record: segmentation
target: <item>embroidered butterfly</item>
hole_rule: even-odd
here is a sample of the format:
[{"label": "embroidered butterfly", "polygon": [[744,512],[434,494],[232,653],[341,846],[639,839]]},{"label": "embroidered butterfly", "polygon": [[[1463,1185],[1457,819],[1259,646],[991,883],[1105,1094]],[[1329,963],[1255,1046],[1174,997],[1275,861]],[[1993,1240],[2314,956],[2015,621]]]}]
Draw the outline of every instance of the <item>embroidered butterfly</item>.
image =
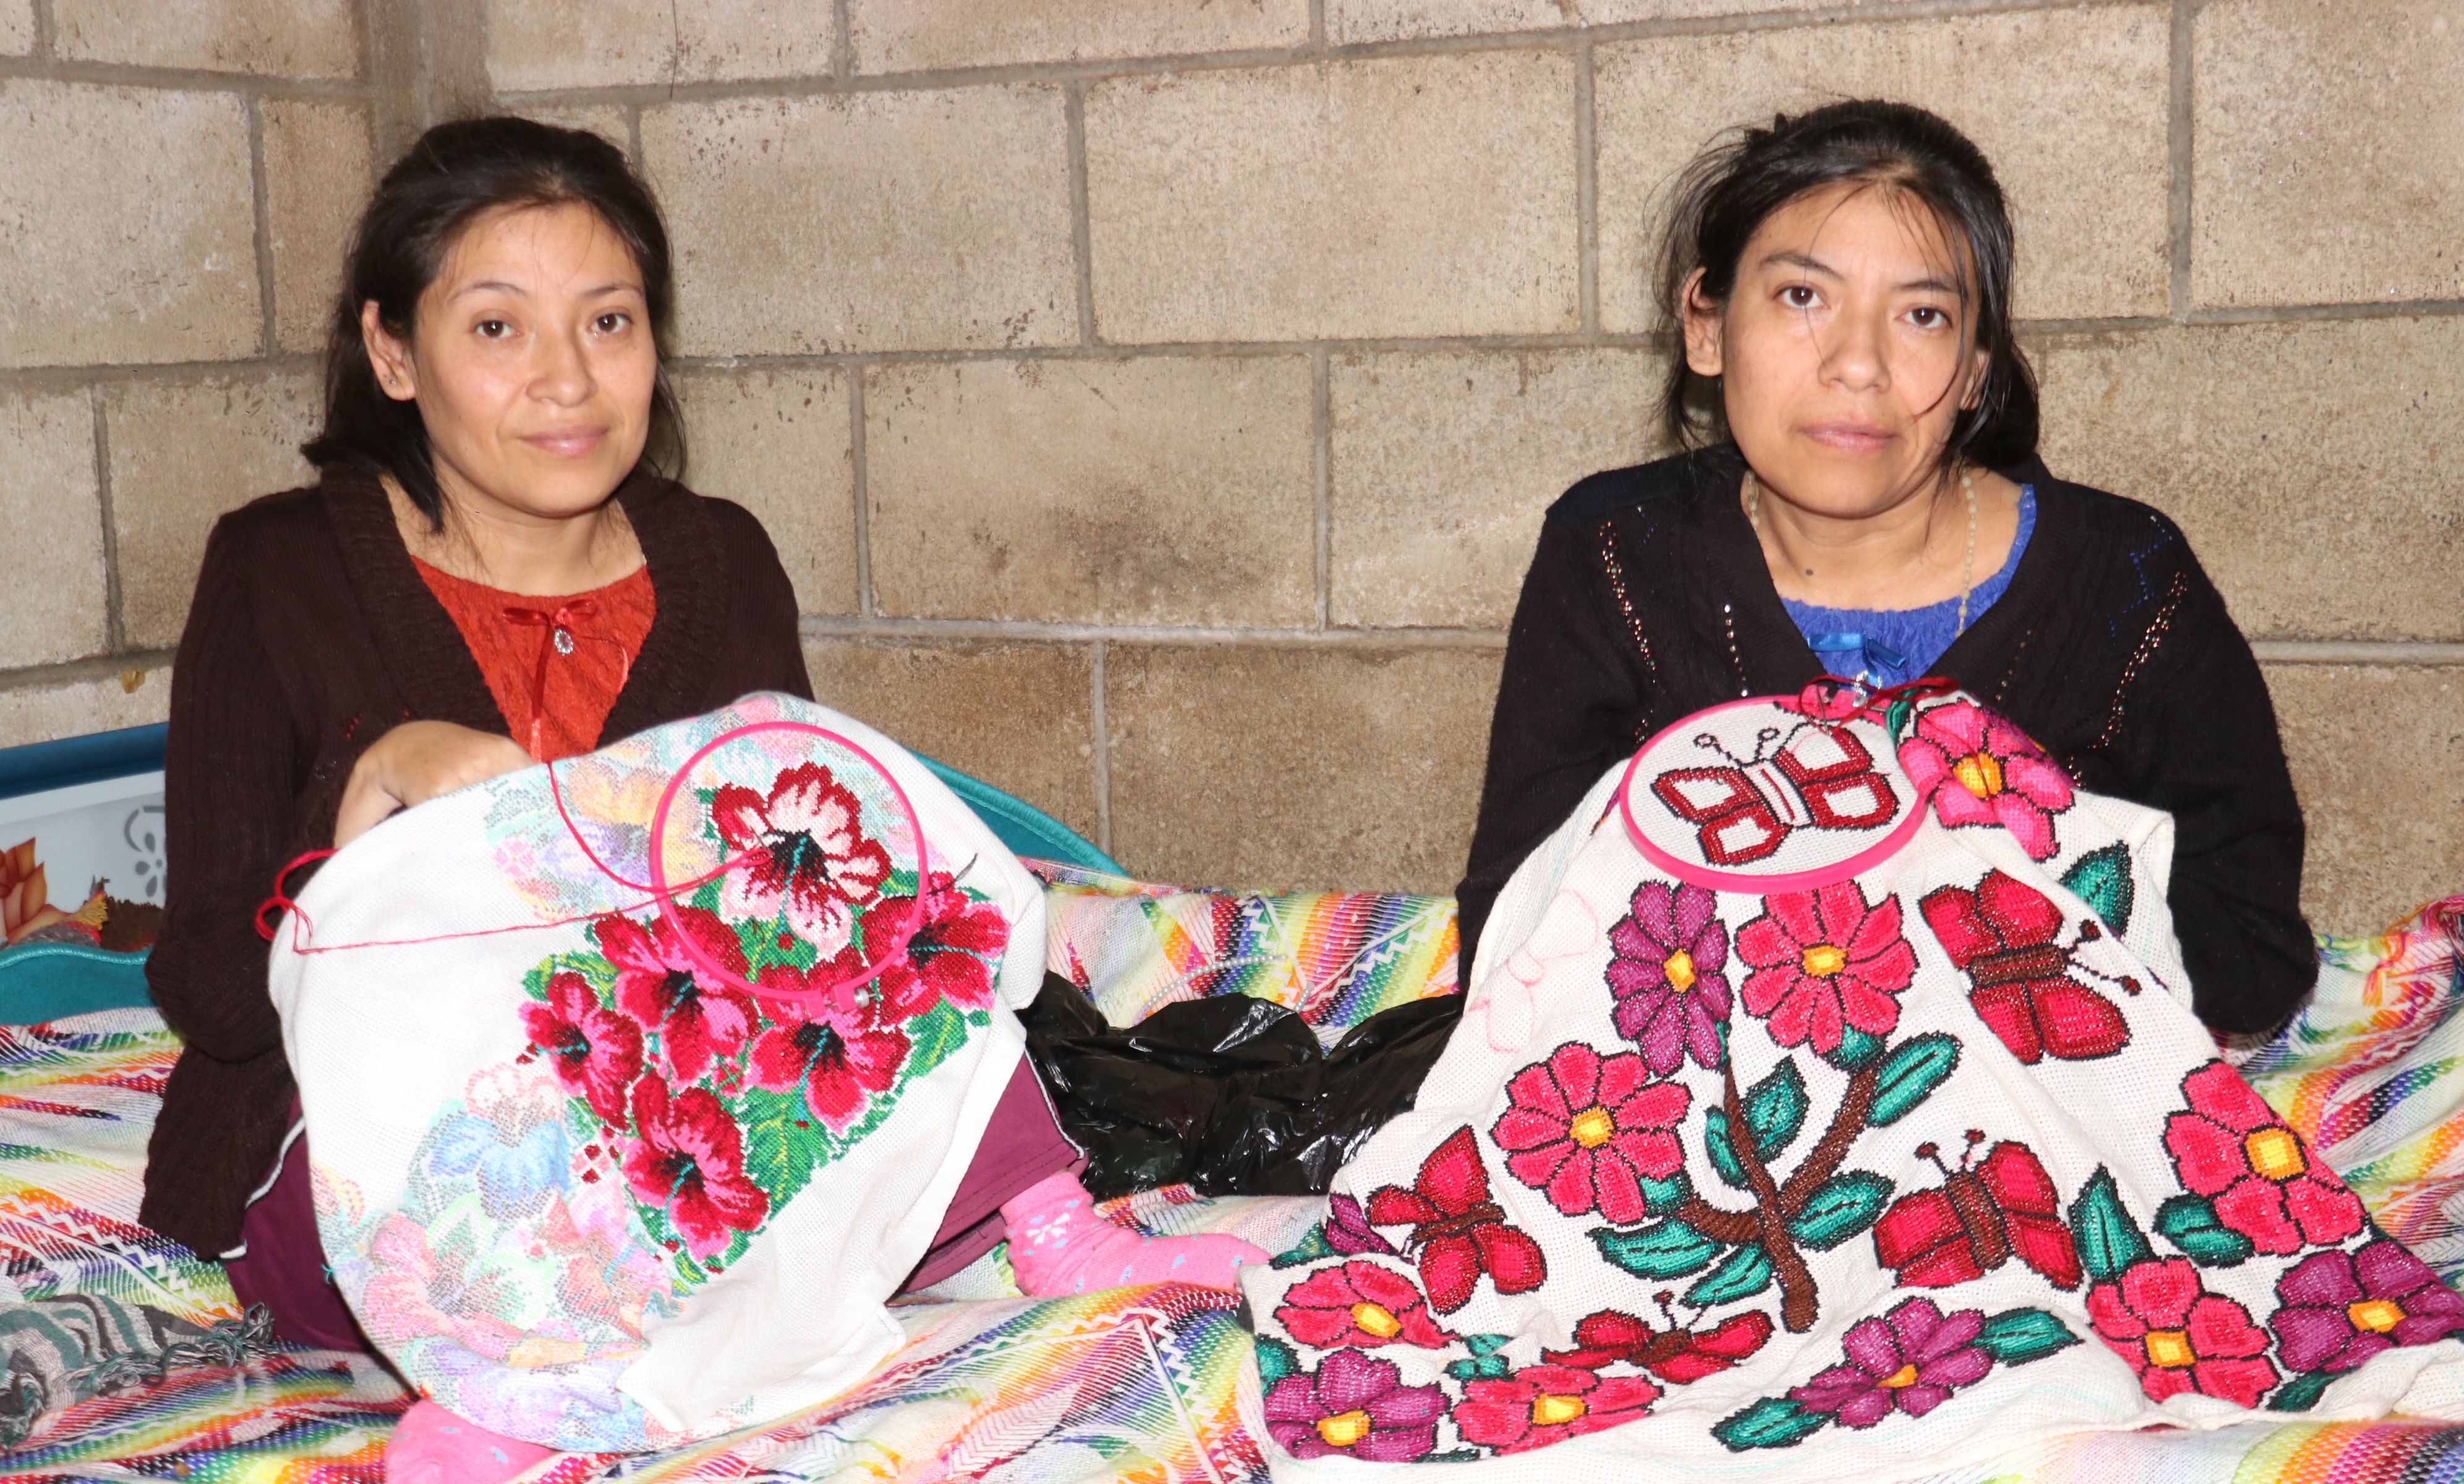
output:
[{"label": "embroidered butterfly", "polygon": [[1954,963],[1970,976],[1970,1006],[2019,1060],[2033,1064],[2047,1055],[2059,1059],[2087,1059],[2113,1055],[2129,1042],[2128,1025],[2115,1004],[2071,975],[2076,966],[2073,950],[2054,942],[2063,926],[2060,910],[2049,898],[1996,869],[1987,874],[1973,889],[1943,886],[1919,903],[1923,916]]},{"label": "embroidered butterfly", "polygon": [[1449,1313],[1467,1303],[1481,1276],[1487,1275],[1500,1295],[1536,1290],[1547,1278],[1546,1261],[1532,1238],[1504,1224],[1505,1211],[1490,1200],[1489,1182],[1468,1125],[1442,1143],[1423,1163],[1412,1189],[1387,1185],[1371,1193],[1366,1210],[1369,1222],[1375,1226],[1412,1225],[1405,1249],[1416,1254],[1421,1281],[1436,1313]]},{"label": "embroidered butterfly", "polygon": [[1734,1315],[1711,1328],[1698,1331],[1677,1322],[1671,1314],[1669,1328],[1658,1328],[1642,1318],[1615,1310],[1600,1310],[1585,1317],[1573,1328],[1574,1350],[1544,1352],[1547,1364],[1595,1370],[1619,1361],[1631,1363],[1672,1384],[1686,1384],[1729,1368],[1755,1354],[1773,1333],[1770,1317],[1757,1311]]},{"label": "embroidered butterfly", "polygon": [[1900,1283],[1917,1287],[1946,1287],[1971,1280],[2001,1266],[2013,1256],[2062,1289],[2076,1289],[2082,1272],[2072,1234],[2059,1216],[2059,1194],[2035,1154],[2014,1140],[1996,1143],[1981,1161],[1971,1162],[1983,1131],[1969,1130],[1968,1150],[1955,1169],[1942,1165],[1935,1145],[1921,1145],[1916,1152],[1943,1170],[1947,1183],[1941,1188],[1915,1192],[1894,1203],[1874,1226],[1874,1242],[1879,1260],[1896,1270]]},{"label": "embroidered butterfly", "polygon": [[1883,825],[1898,815],[1901,802],[1891,786],[1877,772],[1870,753],[1849,729],[1810,722],[1797,726],[1769,759],[1761,749],[1778,734],[1775,728],[1759,732],[1754,756],[1742,759],[1727,753],[1709,732],[1695,738],[1696,745],[1717,751],[1727,760],[1726,766],[1679,768],[1659,775],[1650,791],[1680,818],[1697,827],[1697,840],[1705,861],[1720,867],[1745,864],[1772,856],[1793,831],[1801,828],[1854,830]]}]

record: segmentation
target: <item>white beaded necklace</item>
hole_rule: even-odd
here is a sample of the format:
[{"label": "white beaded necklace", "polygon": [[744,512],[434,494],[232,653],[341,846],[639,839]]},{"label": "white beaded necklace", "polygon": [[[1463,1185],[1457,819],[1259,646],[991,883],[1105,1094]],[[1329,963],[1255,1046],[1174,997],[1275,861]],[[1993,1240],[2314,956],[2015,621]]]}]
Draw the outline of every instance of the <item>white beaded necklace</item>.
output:
[{"label": "white beaded necklace", "polygon": [[[1960,470],[1960,480],[1965,497],[1967,519],[1966,551],[1963,563],[1962,587],[1954,638],[1964,633],[1968,622],[1973,586],[1973,574],[1979,524],[1978,507],[1969,469],[1964,464]],[[1760,486],[1749,467],[1744,476],[1744,496],[1745,512],[1759,540],[1764,534],[1759,518]]]}]

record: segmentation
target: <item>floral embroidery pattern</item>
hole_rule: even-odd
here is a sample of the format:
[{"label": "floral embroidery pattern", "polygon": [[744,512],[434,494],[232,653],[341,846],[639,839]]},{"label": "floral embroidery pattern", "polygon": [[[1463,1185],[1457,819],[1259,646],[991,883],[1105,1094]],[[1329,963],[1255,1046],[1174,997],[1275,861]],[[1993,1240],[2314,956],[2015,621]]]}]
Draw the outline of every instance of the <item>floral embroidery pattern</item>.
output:
[{"label": "floral embroidery pattern", "polygon": [[1396,1342],[1431,1349],[1441,1348],[1457,1338],[1437,1325],[1420,1292],[1410,1280],[1371,1261],[1351,1261],[1338,1268],[1323,1270],[1287,1291],[1274,1318],[1293,1338],[1318,1348],[1376,1347]]},{"label": "floral embroidery pattern", "polygon": [[[885,1023],[876,1004],[853,1005],[825,999],[803,1003],[775,1002],[775,1017],[754,1041],[745,1068],[754,1087],[789,1092],[801,1086],[807,1106],[834,1131],[844,1133],[864,1110],[870,1096],[893,1087],[913,1044],[894,1023]],[[810,976],[785,964],[771,966],[760,982],[788,991],[808,991],[830,978],[838,967]]]},{"label": "floral embroidery pattern", "polygon": [[2213,1061],[2189,1074],[2182,1085],[2189,1109],[2168,1118],[2163,1141],[2188,1191],[2210,1200],[2215,1222],[2244,1237],[2259,1254],[2281,1255],[2341,1242],[2360,1232],[2367,1219],[2361,1202],[2337,1175],[2317,1164],[2306,1145],[2225,1061]]},{"label": "floral embroidery pattern", "polygon": [[2128,1025],[2114,1003],[2071,976],[2073,952],[2055,942],[2064,923],[2059,910],[2049,898],[1998,870],[1988,873],[1973,889],[1943,886],[1920,901],[1921,914],[1952,960],[1971,980],[1970,1005],[2017,1059],[2032,1064],[2047,1055],[2059,1059],[2086,1059],[2114,1055],[2129,1042]]},{"label": "floral embroidery pattern", "polygon": [[2136,1370],[2144,1392],[2154,1403],[2188,1392],[2218,1397],[2244,1407],[2255,1407],[2277,1380],[2277,1366],[2266,1357],[2270,1339],[2237,1300],[2207,1291],[2190,1260],[2176,1258],[2141,1261],[2123,1271],[2116,1281],[2100,1282],[2088,1293],[2087,1307],[2099,1337]]},{"label": "floral embroidery pattern", "polygon": [[1588,1045],[1572,1041],[1512,1078],[1507,1090],[1512,1104],[1490,1134],[1508,1154],[1507,1170],[1525,1185],[1544,1191],[1556,1210],[1571,1215],[1596,1211],[1613,1222],[1635,1223],[1648,1213],[1643,1182],[1664,1180],[1682,1168],[1683,1152],[1672,1129],[1687,1113],[1692,1094],[1679,1083],[1650,1082],[1641,1058],[1630,1053],[1602,1058]]},{"label": "floral embroidery pattern", "polygon": [[1339,1453],[1376,1462],[1405,1462],[1424,1457],[1435,1449],[1437,1424],[1448,1409],[1444,1392],[1438,1386],[1403,1386],[1397,1365],[1350,1348],[1331,1353],[1317,1370],[1286,1376],[1270,1385],[1263,1403],[1269,1436],[1292,1457],[1307,1460]]},{"label": "floral embroidery pattern", "polygon": [[1990,1316],[1973,1309],[1944,1315],[1930,1298],[1908,1298],[1882,1316],[1863,1320],[1851,1326],[1842,1339],[1842,1364],[1828,1367],[1783,1396],[1763,1399],[1714,1426],[1711,1433],[1732,1451],[1792,1446],[1826,1426],[1869,1429],[1893,1415],[1924,1417],[1964,1388],[1983,1380],[1995,1364],[2016,1365],[2041,1359],[2080,1342],[2061,1321],[2042,1309],[2019,1308]]},{"label": "floral embroidery pattern", "polygon": [[718,788],[711,800],[711,811],[727,849],[743,858],[726,876],[720,909],[731,918],[772,919],[783,914],[795,934],[811,942],[825,956],[835,955],[852,937],[855,909],[872,902],[891,869],[888,851],[861,832],[861,806],[853,792],[818,763],[803,763],[781,772],[764,797],[735,783]]},{"label": "floral embroidery pattern", "polygon": [[1971,701],[1957,701],[1928,709],[1918,715],[1912,735],[1901,744],[1899,759],[1903,770],[1923,797],[1931,797],[1938,820],[1947,827],[1996,824],[2008,830],[2035,861],[2048,860],[2057,852],[2054,817],[2073,806],[2075,795],[2070,777],[2012,723]]},{"label": "floral embroidery pattern", "polygon": [[723,986],[705,989],[694,976],[695,965],[678,939],[689,931],[704,952],[739,976],[744,972],[743,953],[736,936],[710,912],[689,907],[659,918],[647,929],[626,917],[608,916],[592,925],[592,934],[616,971],[615,1005],[646,1029],[658,1032],[661,1061],[671,1078],[688,1083],[701,1077],[715,1059],[733,1056],[742,1049],[758,1015],[745,995]]},{"label": "floral embroidery pattern", "polygon": [[1747,1012],[1767,1021],[1773,1040],[1784,1047],[1808,1044],[1822,1055],[1837,1051],[1849,1030],[1882,1037],[1896,1029],[1901,1012],[1897,997],[1912,981],[1917,958],[1901,932],[1901,906],[1894,896],[1870,905],[1855,882],[1840,882],[1811,892],[1776,893],[1765,899],[1765,913],[1738,929],[1737,955],[1752,970],[1741,991]]},{"label": "floral embroidery pattern", "polygon": [[723,1251],[736,1233],[756,1231],[769,1212],[769,1196],[745,1177],[741,1130],[709,1090],[691,1086],[672,1098],[657,1080],[645,1078],[633,1088],[633,1116],[640,1139],[628,1147],[622,1162],[627,1182],[638,1200],[666,1207],[685,1246],[695,1258],[706,1259]]},{"label": "floral embroidery pattern", "polygon": [[600,1121],[620,1125],[627,1120],[628,1089],[644,1066],[641,1026],[629,1016],[605,1007],[596,990],[580,972],[556,971],[537,993],[540,1002],[520,1007],[525,1027],[533,1044],[548,1056],[560,1084],[571,1095],[583,1099]]},{"label": "floral embroidery pattern", "polygon": [[1611,928],[1609,937],[1615,955],[1605,973],[1616,1003],[1612,1020],[1619,1034],[1638,1043],[1652,1073],[1665,1078],[1688,1057],[1705,1069],[1719,1066],[1723,1058],[1722,1029],[1729,1012],[1730,993],[1726,973],[1728,947],[1727,930],[1714,915],[1716,896],[1702,885],[1646,882],[1633,894],[1628,914]]},{"label": "floral embroidery pattern", "polygon": [[2354,1252],[2327,1251],[2304,1258],[2278,1278],[2276,1291],[2280,1306],[2269,1318],[2283,1364],[2293,1371],[2341,1374],[2393,1347],[2427,1344],[2452,1334],[2464,1333],[2464,1298],[2446,1286],[2421,1259],[2396,1242],[2382,1237]]},{"label": "floral embroidery pattern", "polygon": [[1504,1379],[1470,1380],[1451,1416],[1463,1441],[1504,1452],[1523,1451],[1620,1425],[1645,1415],[1661,1394],[1661,1387],[1641,1377],[1602,1377],[1590,1370],[1546,1364],[1524,1368]]}]

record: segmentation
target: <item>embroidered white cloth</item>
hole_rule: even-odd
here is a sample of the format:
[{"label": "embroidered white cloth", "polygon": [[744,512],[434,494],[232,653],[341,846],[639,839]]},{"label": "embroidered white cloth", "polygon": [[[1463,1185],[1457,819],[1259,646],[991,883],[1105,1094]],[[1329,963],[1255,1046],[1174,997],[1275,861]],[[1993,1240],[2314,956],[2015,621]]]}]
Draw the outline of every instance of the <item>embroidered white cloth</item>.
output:
[{"label": "embroidered white cloth", "polygon": [[659,1448],[787,1414],[835,1395],[902,1342],[884,1303],[927,1248],[1024,1045],[1014,1013],[1040,989],[1045,952],[1042,889],[973,813],[906,752],[861,722],[789,697],[761,694],[563,763],[518,772],[397,815],[325,862],[276,932],[271,981],[306,1116],[320,1232],[337,1281],[368,1335],[423,1392],[488,1429],[571,1451]]},{"label": "embroidered white cloth", "polygon": [[2266,1414],[2357,1420],[2401,1411],[2464,1418],[2464,1300],[2371,1223],[2355,1196],[2240,1080],[2192,1015],[2165,902],[2172,828],[2167,815],[2082,792],[2012,725],[1965,695],[1906,687],[1863,706],[1821,693],[1735,702],[1675,724],[1605,779],[1510,881],[1485,938],[1463,1024],[1408,1114],[1378,1132],[1335,1180],[1327,1222],[1297,1250],[1243,1276],[1259,1355],[1243,1406],[1280,1480],[1361,1477],[1361,1463],[1451,1462],[1447,1479],[1577,1481],[1641,1478],[1884,1480],[1930,1475],[2061,1431],[2215,1426]]}]

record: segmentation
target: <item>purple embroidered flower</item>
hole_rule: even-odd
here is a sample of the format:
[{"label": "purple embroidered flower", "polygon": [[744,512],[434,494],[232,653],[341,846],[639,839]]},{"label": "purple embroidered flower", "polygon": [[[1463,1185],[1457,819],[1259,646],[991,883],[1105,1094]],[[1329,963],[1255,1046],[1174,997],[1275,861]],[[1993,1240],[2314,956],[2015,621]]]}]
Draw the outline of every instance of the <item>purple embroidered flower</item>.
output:
[{"label": "purple embroidered flower", "polygon": [[1982,1379],[1993,1364],[1991,1355],[1976,1342],[1985,1323],[1982,1310],[1967,1310],[1945,1317],[1929,1299],[1919,1298],[1904,1301],[1882,1318],[1863,1320],[1849,1329],[1842,1343],[1846,1364],[1829,1368],[1787,1394],[1810,1411],[1831,1413],[1837,1425],[1857,1429],[1873,1427],[1895,1409],[1919,1418],[1948,1399],[1955,1389]]},{"label": "purple embroidered flower", "polygon": [[2280,1305],[2268,1320],[2278,1339],[2278,1355],[2291,1371],[2339,1373],[2353,1369],[2390,1347],[2425,1344],[2464,1328],[2464,1298],[2445,1286],[2426,1263],[2393,1240],[2381,1238],[2353,1253],[2327,1251],[2306,1257],[2279,1277],[2276,1292]]},{"label": "purple embroidered flower", "polygon": [[1330,1354],[1317,1371],[1286,1376],[1267,1393],[1263,1406],[1270,1437],[1293,1458],[1307,1460],[1338,1453],[1377,1462],[1414,1461],[1435,1449],[1437,1421],[1448,1408],[1444,1394],[1438,1386],[1403,1386],[1396,1364],[1371,1358],[1356,1349],[1342,1349]]},{"label": "purple embroidered flower", "polygon": [[1393,1255],[1397,1250],[1370,1225],[1358,1201],[1350,1195],[1338,1193],[1331,1196],[1329,1216],[1325,1225],[1325,1236],[1328,1244],[1334,1252],[1349,1255],[1367,1254]]},{"label": "purple embroidered flower", "polygon": [[1628,914],[1613,926],[1608,936],[1616,954],[1605,973],[1616,1001],[1613,1020],[1618,1032],[1639,1045],[1652,1073],[1665,1077],[1689,1055],[1704,1068],[1717,1067],[1723,1053],[1721,1029],[1730,1010],[1730,990],[1725,971],[1728,956],[1727,931],[1714,915],[1715,894],[1700,885],[1649,882],[1635,890]]}]

